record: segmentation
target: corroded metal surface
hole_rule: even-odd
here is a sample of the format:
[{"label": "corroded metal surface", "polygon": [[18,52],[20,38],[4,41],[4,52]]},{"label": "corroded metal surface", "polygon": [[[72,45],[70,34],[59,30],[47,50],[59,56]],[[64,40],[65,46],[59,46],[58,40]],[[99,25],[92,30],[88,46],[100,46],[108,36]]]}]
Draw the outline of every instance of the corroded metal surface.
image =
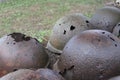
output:
[{"label": "corroded metal surface", "polygon": [[52,70],[48,69],[40,69],[35,72],[40,75],[41,75],[42,79],[45,80],[43,79],[48,80],[65,80],[60,74]]},{"label": "corroded metal surface", "polygon": [[66,45],[64,49],[62,55],[61,53],[60,59],[58,63],[58,67],[60,71],[60,72],[66,79],[67,80],[106,80],[114,76],[118,76],[116,75],[120,74],[120,41],[117,37],[110,33],[106,31],[102,30],[87,30],[89,31],[85,31],[72,38]]},{"label": "corroded metal surface", "polygon": [[[87,29],[89,29],[89,27],[87,25],[88,21],[89,22],[87,18],[81,14],[79,13],[74,14],[68,15],[63,17],[58,20],[53,28],[53,31],[51,35],[46,48],[52,52],[48,52],[50,59],[50,63],[49,61],[50,65],[49,63],[49,68],[53,68],[54,63],[59,59],[57,58],[61,55],[59,54],[62,53],[62,51],[65,45],[69,40],[71,38],[78,33],[83,31]],[[58,54],[56,54],[57,52]]]},{"label": "corroded metal surface", "polygon": [[69,39],[78,33],[83,31],[89,29],[86,23],[87,21],[88,23],[88,19],[86,17],[79,13],[75,13],[77,14],[73,14],[65,16],[59,19],[56,23],[53,28],[53,31],[51,35],[48,43],[47,48],[54,52],[61,52],[63,49],[65,45],[69,40]]},{"label": "corroded metal surface", "polygon": [[38,40],[33,38],[23,35],[25,34],[17,33],[13,33],[8,35],[7,35],[1,38],[0,41],[0,76],[1,76],[9,72],[11,72],[17,69],[22,68],[36,68],[45,67],[48,61],[48,56],[46,52],[45,53],[45,49],[42,45],[42,44],[37,41]]},{"label": "corroded metal surface", "polygon": [[48,69],[40,69],[36,71],[31,70],[27,69],[20,69],[20,70],[10,73],[6,75],[1,78],[0,79],[1,80],[64,80],[64,78],[59,74],[58,73]]},{"label": "corroded metal surface", "polygon": [[103,8],[96,11],[96,12],[93,16],[90,21],[90,26],[95,29],[99,29],[106,30],[110,32],[112,32],[114,27],[115,27],[115,26],[120,20],[120,9],[115,7],[113,7],[107,6]]}]

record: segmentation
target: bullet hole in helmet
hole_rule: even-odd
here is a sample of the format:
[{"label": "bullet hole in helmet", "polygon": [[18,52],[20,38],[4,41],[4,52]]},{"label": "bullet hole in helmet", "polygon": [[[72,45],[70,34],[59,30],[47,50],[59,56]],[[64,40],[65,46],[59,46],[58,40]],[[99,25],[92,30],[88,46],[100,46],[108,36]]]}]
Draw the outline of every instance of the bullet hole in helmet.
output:
[{"label": "bullet hole in helmet", "polygon": [[89,23],[88,19],[87,21],[86,19],[86,23]]},{"label": "bullet hole in helmet", "polygon": [[75,26],[71,25],[70,29],[72,32],[75,28]]},{"label": "bullet hole in helmet", "polygon": [[117,47],[117,44],[115,44],[115,47]]},{"label": "bullet hole in helmet", "polygon": [[115,41],[115,39],[114,39],[108,35],[109,38],[113,41]]},{"label": "bullet hole in helmet", "polygon": [[105,32],[102,32],[102,34],[105,34]]},{"label": "bullet hole in helmet", "polygon": [[14,46],[16,43],[13,43]]},{"label": "bullet hole in helmet", "polygon": [[109,38],[114,41],[116,41],[111,37]]},{"label": "bullet hole in helmet", "polygon": [[66,34],[66,30],[64,30],[63,34],[65,35]]},{"label": "bullet hole in helmet", "polygon": [[117,25],[120,26],[120,24]]},{"label": "bullet hole in helmet", "polygon": [[118,6],[120,3],[118,2],[117,2]]},{"label": "bullet hole in helmet", "polygon": [[13,69],[13,72],[19,70],[17,69]]}]

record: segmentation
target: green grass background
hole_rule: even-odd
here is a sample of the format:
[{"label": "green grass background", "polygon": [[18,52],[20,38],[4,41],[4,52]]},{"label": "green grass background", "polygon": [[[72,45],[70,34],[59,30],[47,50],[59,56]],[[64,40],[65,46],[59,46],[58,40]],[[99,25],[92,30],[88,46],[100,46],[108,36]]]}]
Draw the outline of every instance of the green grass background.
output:
[{"label": "green grass background", "polygon": [[50,35],[52,28],[57,20],[61,17],[68,14],[77,13],[81,13],[85,15],[86,16],[90,17],[94,14],[95,10],[96,10],[104,6],[105,3],[108,2],[113,1],[111,0],[9,0],[6,2],[1,2],[0,5],[0,37],[1,37],[6,34],[8,34],[14,32],[20,32],[25,34],[36,38],[41,42],[47,42],[48,39]]}]

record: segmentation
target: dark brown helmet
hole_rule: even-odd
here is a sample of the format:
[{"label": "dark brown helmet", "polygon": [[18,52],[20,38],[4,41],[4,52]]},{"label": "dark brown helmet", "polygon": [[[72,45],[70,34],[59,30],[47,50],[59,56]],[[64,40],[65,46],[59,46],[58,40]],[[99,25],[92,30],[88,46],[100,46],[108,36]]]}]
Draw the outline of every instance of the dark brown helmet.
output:
[{"label": "dark brown helmet", "polygon": [[66,79],[67,80],[107,80],[112,77],[117,75],[120,74],[120,41],[117,37],[110,33],[106,31],[102,30],[87,30],[75,36],[71,39],[70,40],[66,45],[62,53],[58,62],[58,66],[57,66],[60,72]]},{"label": "dark brown helmet", "polygon": [[48,56],[46,52],[45,53],[45,49],[42,45],[42,44],[37,41],[37,39],[26,36],[24,34],[18,33],[14,33],[7,35],[3,36],[0,40],[0,76],[4,75],[5,74],[13,71],[17,69],[24,68],[38,68],[43,67],[41,68],[45,67],[48,62]]},{"label": "dark brown helmet", "polygon": [[90,21],[90,25],[93,29],[97,29],[108,30],[106,31],[112,32],[114,27],[115,27],[115,26],[120,20],[120,9],[115,7],[113,7],[107,6],[103,8],[96,11],[96,12],[93,16]]},{"label": "dark brown helmet", "polygon": [[65,16],[59,19],[56,23],[53,28],[53,31],[51,35],[48,43],[47,46],[48,49],[54,52],[59,52],[61,53],[65,45],[71,37],[78,33],[83,31],[87,29],[88,29],[86,22],[88,22],[88,19],[86,17],[79,13],[75,13],[77,14],[73,14]]}]

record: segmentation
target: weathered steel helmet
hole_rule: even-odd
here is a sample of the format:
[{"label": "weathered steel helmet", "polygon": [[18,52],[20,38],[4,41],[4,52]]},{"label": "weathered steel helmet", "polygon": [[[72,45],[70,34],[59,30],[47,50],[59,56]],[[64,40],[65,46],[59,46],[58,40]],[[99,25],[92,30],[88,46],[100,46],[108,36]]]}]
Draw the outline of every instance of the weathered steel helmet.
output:
[{"label": "weathered steel helmet", "polygon": [[44,80],[65,80],[58,72],[48,69],[39,69],[35,72],[41,76],[41,80],[43,79]]},{"label": "weathered steel helmet", "polygon": [[[21,70],[16,70],[18,71],[11,72],[4,76],[0,78],[0,80],[27,80],[29,79],[25,79],[23,78],[27,77],[28,74],[33,74],[35,72],[33,70],[27,69],[19,69]],[[31,78],[32,80],[32,77]]]},{"label": "weathered steel helmet", "polygon": [[1,78],[0,79],[1,80],[64,80],[64,79],[61,75],[54,71],[49,69],[40,69],[36,71],[28,69],[20,69],[20,70],[13,72],[10,73],[6,75]]},{"label": "weathered steel helmet", "polygon": [[45,53],[45,49],[42,45],[42,44],[37,41],[37,39],[26,36],[24,34],[18,33],[14,33],[7,35],[3,36],[0,40],[0,76],[1,76],[5,74],[13,71],[17,69],[24,68],[36,68],[45,67],[48,61],[48,56],[46,52]]},{"label": "weathered steel helmet", "polygon": [[58,69],[62,75],[67,79],[65,80],[107,80],[112,77],[117,75],[120,74],[120,41],[117,37],[110,33],[106,31],[102,30],[87,30],[75,36],[71,39],[70,40],[66,45],[62,53],[58,62]]},{"label": "weathered steel helmet", "polygon": [[106,30],[110,32],[112,32],[114,27],[115,27],[115,26],[120,20],[120,9],[115,7],[113,7],[107,6],[103,8],[98,10],[97,11],[93,16],[90,21],[90,26],[94,29],[99,29]]},{"label": "weathered steel helmet", "polygon": [[86,17],[79,13],[75,13],[77,14],[73,14],[65,16],[59,19],[56,23],[53,28],[53,31],[51,35],[48,43],[47,46],[48,49],[54,52],[59,52],[61,53],[65,45],[71,37],[78,33],[87,29],[88,29],[86,22],[88,22],[88,19]]}]

